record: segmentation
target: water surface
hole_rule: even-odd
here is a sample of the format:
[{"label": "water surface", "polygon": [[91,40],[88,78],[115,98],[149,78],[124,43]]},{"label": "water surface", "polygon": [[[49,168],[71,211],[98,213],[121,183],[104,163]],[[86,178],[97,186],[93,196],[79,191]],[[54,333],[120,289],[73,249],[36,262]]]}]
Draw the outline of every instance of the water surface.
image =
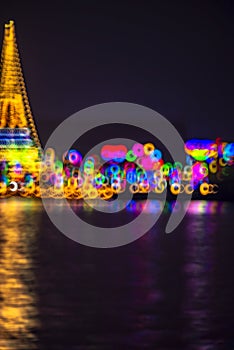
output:
[{"label": "water surface", "polygon": [[[193,201],[183,221],[174,233],[166,235],[164,231],[169,214],[167,207],[156,225],[140,239],[129,245],[112,249],[97,249],[83,246],[70,240],[58,231],[49,220],[40,201],[20,198],[1,200],[0,209],[0,350],[37,349],[53,350],[94,349],[104,349],[209,350],[234,350],[234,252],[234,202]],[[88,219],[92,221],[92,211],[85,206],[75,205],[73,209]],[[141,209],[141,202],[136,202],[125,215],[131,220]],[[151,209],[156,205],[152,202]]]}]

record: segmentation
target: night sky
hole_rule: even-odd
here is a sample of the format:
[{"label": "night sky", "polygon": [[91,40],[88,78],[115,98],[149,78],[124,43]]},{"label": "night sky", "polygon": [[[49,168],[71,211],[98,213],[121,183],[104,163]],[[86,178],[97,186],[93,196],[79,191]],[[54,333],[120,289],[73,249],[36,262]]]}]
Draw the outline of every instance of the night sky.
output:
[{"label": "night sky", "polygon": [[122,101],[137,103],[154,109],[172,122],[178,129],[184,138],[215,138],[219,136],[225,140],[234,141],[233,101],[234,75],[234,2],[225,0],[181,1],[77,1],[73,3],[69,1],[59,2],[31,2],[27,4],[23,2],[6,1],[1,4],[0,17],[0,36],[2,41],[4,23],[11,19],[15,20],[17,37],[30,102],[41,139],[44,144],[54,128],[62,121],[73,113],[83,108],[103,102]]}]

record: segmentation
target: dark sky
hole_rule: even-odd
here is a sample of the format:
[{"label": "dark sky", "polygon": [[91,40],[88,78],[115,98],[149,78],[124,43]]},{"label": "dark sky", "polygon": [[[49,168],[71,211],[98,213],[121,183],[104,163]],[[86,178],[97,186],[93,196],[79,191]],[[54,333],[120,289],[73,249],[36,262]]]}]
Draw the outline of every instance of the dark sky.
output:
[{"label": "dark sky", "polygon": [[98,103],[116,101],[134,102],[153,108],[176,125],[184,138],[200,137],[215,138],[219,136],[226,140],[234,140],[233,102],[234,84],[234,2],[226,0],[180,1],[171,0],[151,1],[78,1],[48,2],[32,1],[28,4],[20,1],[6,1],[1,4],[0,17],[0,35],[2,40],[4,22],[14,18],[16,24],[17,38],[29,96],[33,112],[43,144],[48,138],[54,127],[71,114],[81,109]]}]

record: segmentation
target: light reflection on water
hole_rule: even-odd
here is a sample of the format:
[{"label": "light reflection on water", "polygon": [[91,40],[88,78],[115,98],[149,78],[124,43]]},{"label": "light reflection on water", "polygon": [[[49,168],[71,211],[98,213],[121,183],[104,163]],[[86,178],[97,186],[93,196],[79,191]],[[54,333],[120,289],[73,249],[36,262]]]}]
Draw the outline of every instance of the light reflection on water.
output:
[{"label": "light reflection on water", "polygon": [[[147,201],[145,200],[132,200],[130,203],[128,200],[124,200],[114,201],[110,202],[108,206],[115,211],[118,211],[122,209],[122,207],[126,207],[126,211],[131,212],[139,212],[143,210],[146,213],[152,214],[153,213],[157,213],[163,210],[164,213],[170,213],[173,211],[178,212],[186,207],[186,201],[179,202],[175,201],[165,202],[161,200],[152,199]],[[195,200],[190,202],[188,209],[188,214],[194,214],[198,215],[203,214],[215,214],[224,213],[229,210],[230,203],[226,202],[199,200]],[[72,207],[75,207],[84,209],[87,211],[93,211],[93,207],[89,206],[87,202],[80,201],[78,202],[72,202]],[[63,207],[58,200],[57,205],[61,207],[61,211]],[[98,203],[101,211],[102,208],[99,201]],[[51,209],[52,211],[53,202],[51,202]],[[95,207],[95,199],[91,202],[93,202]]]},{"label": "light reflection on water", "polygon": [[[234,203],[203,201],[192,201],[183,221],[174,233],[168,235],[164,233],[165,222],[173,209],[179,211],[181,207],[168,202],[164,208],[162,218],[150,232],[134,243],[117,249],[95,249],[79,245],[59,233],[45,214],[40,200],[12,199],[0,201],[0,350],[19,350],[44,349],[48,350],[93,349],[106,349],[209,350],[233,350],[234,346],[232,321],[234,324],[234,285],[232,278],[234,271],[234,258],[232,252],[234,243],[233,226]],[[83,202],[72,202],[73,209],[79,213],[84,212],[87,218],[92,220],[93,209]],[[134,201],[127,207],[127,216],[132,220],[132,215],[140,212],[144,206],[143,201]],[[149,213],[162,209],[162,201],[150,200],[144,210]],[[61,213],[65,210],[59,201],[51,201],[51,211],[54,205],[60,207]],[[111,205],[117,209],[118,204],[113,202]]]},{"label": "light reflection on water", "polygon": [[35,243],[38,227],[37,217],[33,214],[38,208],[37,202],[30,203],[26,200],[20,201],[14,199],[10,201],[5,200],[0,203],[0,218],[1,216],[0,230],[1,234],[0,239],[0,328],[1,332],[0,341],[0,350],[21,349],[36,349],[36,337],[32,330],[38,327],[37,302],[35,291],[35,277],[33,271],[33,256],[35,248]]},{"label": "light reflection on water", "polygon": [[215,254],[214,250],[215,230],[215,226],[212,221],[206,222],[201,217],[196,215],[199,214],[209,213],[213,215],[215,210],[219,210],[217,202],[211,203],[192,203],[189,213],[191,214],[187,229],[188,234],[186,238],[185,265],[184,267],[186,276],[186,290],[184,310],[185,317],[188,322],[187,325],[186,339],[189,340],[189,350],[218,349],[220,340],[212,335],[212,318],[213,320],[212,308],[214,277],[214,266]]}]

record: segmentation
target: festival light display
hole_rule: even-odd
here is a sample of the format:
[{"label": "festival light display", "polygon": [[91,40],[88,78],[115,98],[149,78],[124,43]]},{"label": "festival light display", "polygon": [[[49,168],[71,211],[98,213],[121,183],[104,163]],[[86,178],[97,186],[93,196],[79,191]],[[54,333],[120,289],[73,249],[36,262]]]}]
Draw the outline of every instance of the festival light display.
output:
[{"label": "festival light display", "polygon": [[[28,150],[18,154],[16,149],[8,150],[8,160],[1,160],[0,165],[1,180],[0,185],[0,196],[4,197],[17,194],[24,197],[47,197],[75,199],[88,198],[92,199],[96,198],[109,199],[115,195],[129,190],[132,194],[145,194],[151,192],[159,195],[165,191],[169,190],[173,196],[183,192],[189,194],[199,190],[201,195],[216,194],[219,189],[219,185],[210,179],[217,180],[219,175],[227,176],[226,169],[233,165],[233,147],[231,143],[226,144],[220,158],[217,152],[211,157],[213,150],[207,149],[207,159],[203,159],[205,152],[202,147],[202,160],[197,160],[198,148],[192,149],[195,153],[186,152],[186,148],[192,144],[191,140],[185,143],[185,152],[187,153],[187,164],[183,165],[179,162],[166,162],[161,151],[152,144],[134,144],[132,148],[128,149],[123,145],[105,145],[101,150],[100,155],[95,155],[83,158],[79,151],[72,149],[65,153],[62,160],[57,159],[54,149],[47,149],[38,159],[38,153],[32,149],[30,154]],[[215,143],[209,143],[213,149]],[[208,144],[206,139],[203,144]]]},{"label": "festival light display", "polygon": [[[40,142],[31,111],[26,91],[19,55],[16,40],[14,22],[10,21],[5,27],[1,59],[0,93],[0,112],[1,144],[14,147],[29,147],[34,145],[40,149]],[[21,136],[27,136],[31,139],[31,144],[26,142],[22,138],[22,144],[20,141]],[[28,130],[23,130],[24,127]],[[9,136],[11,137],[9,142]]]},{"label": "festival light display", "polygon": [[11,20],[5,27],[1,59],[0,92],[0,197],[8,196],[9,189],[18,187],[18,183],[24,181],[24,183],[29,182],[29,178],[33,179],[32,174],[39,174],[40,162],[42,153],[39,138],[31,111],[26,91],[19,55],[16,40],[14,23]]},{"label": "festival light display", "polygon": [[62,159],[58,159],[53,148],[42,151],[38,135],[29,104],[23,77],[16,41],[14,24],[11,20],[5,27],[1,63],[0,90],[0,198],[16,195],[26,197],[46,197],[76,199],[88,198],[92,199],[99,198],[107,200],[124,191],[129,191],[133,194],[146,194],[152,191],[156,196],[168,190],[175,196],[181,193],[190,194],[197,191],[202,195],[214,194],[218,192],[220,179],[228,174],[226,169],[233,168],[234,162],[234,143],[225,143],[221,139],[211,140],[188,140],[184,146],[186,157],[186,164],[167,162],[162,153],[153,143],[136,143],[129,149],[124,145],[104,145],[99,154],[83,158],[82,154],[78,150],[70,149],[64,154]]}]

